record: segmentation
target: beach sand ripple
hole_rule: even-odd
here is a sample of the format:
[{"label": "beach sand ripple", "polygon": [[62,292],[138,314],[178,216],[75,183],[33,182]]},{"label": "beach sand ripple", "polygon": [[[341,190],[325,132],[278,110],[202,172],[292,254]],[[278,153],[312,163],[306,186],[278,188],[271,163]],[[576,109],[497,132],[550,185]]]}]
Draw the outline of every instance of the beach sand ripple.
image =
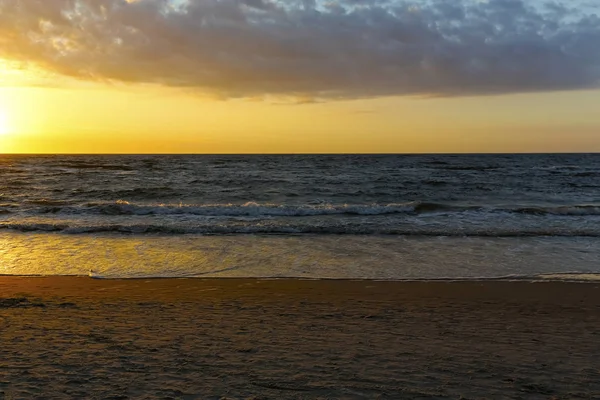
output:
[{"label": "beach sand ripple", "polygon": [[84,278],[30,278],[0,277],[0,399],[24,398],[173,399],[491,399],[591,399],[600,397],[600,286],[592,284],[504,282],[420,283],[321,281],[200,280],[196,279],[101,281]]}]

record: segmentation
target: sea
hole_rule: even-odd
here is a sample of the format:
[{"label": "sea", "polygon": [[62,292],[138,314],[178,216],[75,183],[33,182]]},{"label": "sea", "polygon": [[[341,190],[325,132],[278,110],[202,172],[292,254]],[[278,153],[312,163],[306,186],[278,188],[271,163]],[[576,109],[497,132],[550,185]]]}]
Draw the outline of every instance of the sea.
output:
[{"label": "sea", "polygon": [[410,280],[553,280],[600,281],[600,154],[496,154],[492,155],[0,155],[0,275],[71,275],[110,279],[143,278],[264,278]]}]

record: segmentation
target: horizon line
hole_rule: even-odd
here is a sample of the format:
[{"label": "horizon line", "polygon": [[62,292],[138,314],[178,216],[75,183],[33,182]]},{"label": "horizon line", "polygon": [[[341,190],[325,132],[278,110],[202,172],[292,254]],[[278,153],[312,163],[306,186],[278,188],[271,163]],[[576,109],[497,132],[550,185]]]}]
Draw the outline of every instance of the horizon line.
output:
[{"label": "horizon line", "polygon": [[368,155],[375,156],[379,155],[383,156],[402,155],[587,155],[593,155],[600,154],[600,151],[575,152],[571,151],[559,152],[530,151],[528,152],[410,152],[404,153],[400,152],[380,153],[364,153],[322,152],[306,153],[302,152],[294,153],[216,153],[124,153],[88,153],[84,152],[48,153],[0,153],[0,157],[5,156],[73,156],[77,155],[86,156],[111,156],[115,155],[130,156],[143,156],[141,155],[154,156],[162,155],[169,156],[175,156],[179,155],[184,156],[258,156],[275,156],[316,155],[333,156],[337,155],[341,156],[346,155]]}]

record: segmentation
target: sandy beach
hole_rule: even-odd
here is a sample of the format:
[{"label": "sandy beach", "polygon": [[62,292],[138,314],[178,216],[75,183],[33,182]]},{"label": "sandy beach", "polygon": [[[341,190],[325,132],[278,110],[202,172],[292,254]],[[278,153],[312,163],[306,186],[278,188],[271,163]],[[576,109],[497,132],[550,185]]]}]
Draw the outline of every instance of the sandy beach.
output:
[{"label": "sandy beach", "polygon": [[99,280],[71,277],[29,278],[0,276],[0,399],[42,398],[155,399],[480,399],[484,398],[545,399],[591,399],[600,396],[600,284],[501,282],[404,282],[205,279],[135,280]]}]

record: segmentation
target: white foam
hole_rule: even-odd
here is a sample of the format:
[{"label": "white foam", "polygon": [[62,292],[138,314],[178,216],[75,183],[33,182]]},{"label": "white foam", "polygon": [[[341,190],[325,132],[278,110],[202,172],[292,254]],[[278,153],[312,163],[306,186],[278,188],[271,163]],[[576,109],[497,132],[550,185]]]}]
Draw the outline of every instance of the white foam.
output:
[{"label": "white foam", "polygon": [[572,281],[591,281],[596,282],[600,281],[600,273],[557,273],[553,274],[543,274],[538,276],[538,278],[545,280]]}]

